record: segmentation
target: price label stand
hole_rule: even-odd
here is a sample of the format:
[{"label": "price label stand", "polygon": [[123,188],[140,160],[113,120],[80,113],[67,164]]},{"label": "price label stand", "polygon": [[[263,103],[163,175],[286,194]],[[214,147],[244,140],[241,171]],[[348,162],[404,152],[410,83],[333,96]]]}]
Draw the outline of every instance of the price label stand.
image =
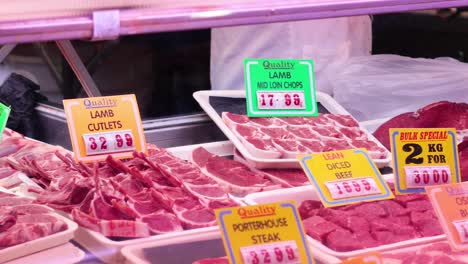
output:
[{"label": "price label stand", "polygon": [[359,202],[387,199],[394,198],[393,194],[365,149],[351,149],[340,151],[326,152],[310,155],[299,155],[298,159],[303,169],[311,182],[317,190],[320,198],[325,207],[331,207],[344,205]]},{"label": "price label stand", "polygon": [[0,104],[0,141],[2,138],[4,129],[5,129],[8,119],[9,115],[11,111],[10,107],[7,106],[1,103]]},{"label": "price label stand", "polygon": [[244,71],[246,91],[247,112],[248,116],[255,117],[288,116],[316,116],[318,113],[315,85],[313,61],[309,60],[260,59],[246,59],[244,62]]},{"label": "price label stand", "polygon": [[448,241],[451,247],[455,251],[468,251],[468,182],[461,182],[463,183],[458,183],[434,186],[430,186],[425,188],[428,196],[438,217],[439,221],[447,236]]},{"label": "price label stand", "polygon": [[445,128],[413,128],[409,129],[401,128],[390,129],[390,140],[393,159],[393,164],[397,194],[418,193],[426,192],[424,187],[436,185],[460,182],[460,173],[458,157],[456,133],[455,129]]},{"label": "price label stand", "polygon": [[76,159],[80,161],[89,162],[102,160],[106,158],[108,154],[112,153],[114,157],[119,159],[132,157],[132,151],[139,151],[146,152],[146,143],[139,111],[135,95],[131,94],[127,95],[64,100],[64,107],[74,153]]},{"label": "price label stand", "polygon": [[295,205],[294,201],[283,202],[242,207],[224,208],[215,210],[218,223],[220,227],[224,245],[231,263],[246,264],[286,263],[290,264],[309,263],[315,263],[309,251],[301,220]]}]

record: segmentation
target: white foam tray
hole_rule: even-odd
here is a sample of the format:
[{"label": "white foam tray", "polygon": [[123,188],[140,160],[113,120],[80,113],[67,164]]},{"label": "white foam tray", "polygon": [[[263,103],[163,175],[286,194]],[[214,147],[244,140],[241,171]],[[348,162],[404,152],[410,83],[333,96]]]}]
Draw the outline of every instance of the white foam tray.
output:
[{"label": "white foam tray", "polygon": [[[344,259],[372,252],[379,251],[379,252],[389,250],[418,245],[444,240],[447,237],[444,235],[439,235],[437,236],[418,238],[391,244],[370,248],[345,252],[341,252],[335,251],[327,247],[318,241],[308,236],[309,245],[315,250],[318,250],[331,257],[335,258]],[[245,203],[250,205],[275,202],[287,200],[295,200],[298,206],[305,200],[320,200],[316,191],[312,186],[301,186],[303,187],[298,187],[265,192],[247,195],[244,199]],[[383,176],[386,180],[390,180],[392,174]]]},{"label": "white foam tray", "polygon": [[[225,90],[221,91],[211,90],[206,91],[199,91],[194,93],[193,96],[204,110],[221,130],[235,146],[246,160],[250,166],[260,169],[267,168],[301,168],[297,159],[266,159],[255,157],[246,149],[242,143],[228,127],[223,121],[221,117],[210,104],[209,97],[212,96],[238,98],[245,98],[245,91],[241,90]],[[321,103],[330,113],[351,115],[331,97],[326,94],[317,91],[317,101]],[[387,151],[387,157],[384,159],[378,159],[374,160],[375,164],[380,168],[389,165],[391,161],[391,157],[390,152]],[[371,133],[368,133],[368,138],[376,143],[380,146],[385,149],[381,143],[376,139],[375,139]]]},{"label": "white foam tray", "polygon": [[66,244],[58,246],[45,250],[23,257],[12,260],[3,264],[35,264],[39,263],[56,264],[68,264],[77,263],[83,260],[85,256],[84,252],[72,244],[67,242]]},{"label": "white foam tray", "polygon": [[[125,258],[127,264],[151,264],[151,262],[144,257],[143,249],[148,248],[153,248],[166,246],[178,244],[191,243],[201,241],[211,240],[216,239],[221,239],[220,230],[217,228],[216,230],[212,230],[201,235],[189,234],[191,235],[183,235],[166,239],[154,239],[150,241],[140,244],[130,246],[122,248],[122,254]],[[319,251],[310,251],[315,260],[319,263],[340,263],[339,259],[328,256],[323,253]]]},{"label": "white foam tray", "polygon": [[[51,212],[51,214],[64,221],[67,225],[67,230],[34,240],[23,243],[18,245],[5,248],[0,250],[0,262],[7,261],[19,258],[24,256],[60,245],[65,244],[71,240],[74,236],[75,232],[78,228],[77,224],[67,218],[55,213]],[[9,192],[4,190],[3,188],[2,192]]]}]

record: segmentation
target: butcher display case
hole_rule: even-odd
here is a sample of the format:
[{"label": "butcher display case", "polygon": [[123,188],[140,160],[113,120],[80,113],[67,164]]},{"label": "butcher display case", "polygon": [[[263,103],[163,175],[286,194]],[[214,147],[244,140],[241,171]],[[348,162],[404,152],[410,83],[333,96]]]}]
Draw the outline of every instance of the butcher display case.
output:
[{"label": "butcher display case", "polygon": [[[468,0],[322,0],[312,1],[302,0],[286,1],[248,0],[168,1],[137,0],[119,1],[69,1],[65,4],[58,1],[49,0],[40,2],[10,1],[0,9],[0,53],[0,63],[21,43],[42,42],[35,47],[49,70],[29,68],[29,72],[41,71],[59,80],[60,86],[40,79],[35,81],[49,89],[56,89],[49,94],[49,101],[42,100],[37,105],[37,135],[34,139],[48,144],[41,145],[41,149],[56,148],[49,145],[58,145],[56,151],[70,154],[71,146],[67,124],[61,100],[66,98],[107,95],[117,91],[105,92],[91,74],[93,64],[101,58],[96,56],[85,63],[70,40],[98,42],[99,49],[106,51],[117,39],[137,35],[147,36],[153,33],[202,30],[219,27],[364,15],[372,15],[438,9],[449,9],[468,6]],[[169,110],[143,115],[143,127],[147,142],[155,144],[161,148],[169,148],[171,160],[192,166],[208,174],[205,165],[193,165],[193,153],[203,147],[215,155],[240,160],[244,157],[236,151],[231,138],[224,133],[209,115],[205,114],[192,97],[192,91],[187,98],[187,93],[169,92],[158,98],[159,94],[148,95],[144,90],[140,97],[156,101],[183,98],[181,106]],[[94,230],[81,227],[75,234],[75,240],[88,250],[90,261],[114,263],[131,262],[144,257],[144,253],[159,250],[172,251],[168,245],[182,243],[192,246],[195,241],[214,240],[218,247],[215,258],[223,256],[217,228],[202,226],[201,228],[161,235],[162,241],[157,241],[151,236],[146,238],[114,240]],[[398,243],[392,247],[381,247],[382,250],[398,250],[410,246],[421,247],[427,243],[446,239],[441,230],[420,238],[415,237],[408,243]],[[314,238],[308,237],[317,248],[325,248],[317,253],[320,263],[337,263],[343,258],[356,255],[337,253],[328,249]],[[371,135],[386,119],[358,123],[347,129],[368,130],[372,143],[382,150],[382,145]],[[55,66],[57,59],[51,56],[43,42],[55,44],[66,62],[59,71]],[[386,157],[379,166],[386,179],[393,178],[390,167],[390,152],[384,149]],[[248,204],[248,200],[223,192],[230,206]],[[297,192],[288,190],[279,192],[271,191],[265,196],[279,198],[278,193],[294,200]],[[25,187],[12,186],[22,192],[27,192],[35,198],[38,191],[33,183]],[[36,163],[26,164],[10,159],[11,164],[23,169],[34,171]],[[67,82],[59,72],[68,67],[68,74],[73,73],[76,79]],[[324,108],[323,114],[349,114],[341,106],[337,106],[343,112]],[[210,90],[209,85],[202,87],[206,83],[200,82],[201,86],[193,86],[188,90]],[[130,87],[117,93],[138,93],[138,87]],[[193,184],[183,190],[193,195],[198,194]],[[305,188],[307,180],[287,187]],[[165,108],[154,103],[146,104],[145,108]],[[150,36],[152,42],[164,41],[164,38]],[[252,168],[251,175],[255,175],[260,168]],[[172,85],[167,87],[159,87],[162,91],[172,89]],[[28,144],[34,147],[37,142],[28,140]],[[79,166],[68,159],[69,166]],[[281,185],[272,181],[268,187]],[[110,75],[117,83],[119,76]],[[90,176],[89,168],[81,169]],[[19,137],[12,132],[13,141]],[[163,169],[155,165],[159,171],[162,176]],[[11,184],[1,179],[0,184]],[[432,212],[431,221],[437,222]],[[331,125],[338,123],[329,118]],[[207,38],[206,31],[199,34]],[[94,255],[98,255],[99,260],[94,260]],[[67,160],[63,154],[59,159]],[[188,100],[194,105],[187,106]],[[183,74],[176,78],[185,78]],[[43,176],[40,170],[36,174]],[[218,123],[224,122],[219,117]],[[129,167],[126,172],[133,171]],[[140,248],[139,243],[146,246]],[[201,49],[207,48],[201,44]]]},{"label": "butcher display case", "polygon": [[[346,1],[253,1],[240,0],[230,1],[205,1],[201,4],[195,1],[146,1],[142,0],[99,3],[84,3],[77,1],[72,5],[54,4],[52,8],[43,8],[54,1],[49,1],[38,6],[15,1],[8,4],[8,8],[3,8],[0,17],[0,44],[5,44],[0,61],[4,59],[16,44],[37,41],[56,41],[88,95],[101,94],[105,91],[99,88],[88,73],[90,66],[82,64],[78,56],[74,56],[73,46],[59,40],[85,39],[98,40],[115,39],[120,36],[162,32],[214,28],[213,27],[324,18],[412,11],[421,10],[460,7],[465,5],[467,1],[437,1],[433,0],[415,1],[352,0]],[[217,129],[208,117],[195,106],[185,106],[188,110],[182,111],[167,109],[162,116],[144,118],[144,125],[148,141],[166,147],[216,141],[225,139],[224,135]],[[39,140],[64,146],[69,149],[70,145],[66,131],[66,125],[61,104],[61,97],[55,98],[57,93],[67,96],[80,96],[70,91],[76,90],[76,84],[63,81],[59,88],[49,80],[67,77],[59,75],[57,67],[53,68],[53,54],[47,53],[47,48],[40,45],[41,56],[46,62],[42,68],[27,66],[30,72],[39,72],[43,75],[54,73],[48,80],[38,80],[43,91],[53,90],[51,97],[52,104],[45,102],[36,107],[39,115]],[[151,98],[156,104],[148,107],[154,109],[162,107],[157,104],[178,97],[186,98],[182,103],[186,105],[192,103],[191,91],[209,89],[209,83],[204,82],[191,88],[184,84],[179,88],[182,92],[165,93],[159,92]],[[111,94],[137,92],[137,87],[128,89],[112,90]],[[161,82],[159,89],[166,90],[177,89],[169,83]],[[136,97],[142,99],[148,97],[148,93],[144,92]],[[166,42],[167,38],[156,38],[155,42]],[[181,40],[193,43],[193,35],[188,39]],[[173,58],[156,58],[156,60],[168,60]],[[209,41],[209,35],[201,38]],[[21,67],[26,64],[12,63]],[[49,72],[43,69],[51,67]],[[171,48],[161,49],[165,52]],[[142,85],[147,90],[152,89]],[[195,65],[191,68],[200,68]]]}]

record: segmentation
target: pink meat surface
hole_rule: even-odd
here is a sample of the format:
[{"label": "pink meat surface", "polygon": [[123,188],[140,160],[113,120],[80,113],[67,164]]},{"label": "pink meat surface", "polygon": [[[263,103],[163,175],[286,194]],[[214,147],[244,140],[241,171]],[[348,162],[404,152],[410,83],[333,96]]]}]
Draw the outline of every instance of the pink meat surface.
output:
[{"label": "pink meat surface", "polygon": [[296,117],[274,118],[249,118],[245,116],[229,113],[223,113],[222,116],[225,123],[233,132],[248,152],[254,157],[260,159],[292,159],[301,154],[348,149],[353,148],[367,148],[374,159],[383,159],[388,157],[388,151],[369,140],[366,132],[359,128],[358,124],[351,116],[330,114],[321,114],[316,117]]},{"label": "pink meat surface", "polygon": [[443,234],[443,231],[428,200],[427,196],[419,194],[413,194],[411,195],[396,195],[395,199],[354,204],[339,207],[329,208],[324,208],[320,201],[310,200],[306,200],[301,203],[298,209],[302,219],[304,228],[309,236],[319,241],[331,249],[338,251],[351,251],[359,249],[368,248],[409,240],[417,238],[434,236]]},{"label": "pink meat surface", "polygon": [[253,192],[258,192],[258,191],[275,189],[281,187],[278,185],[273,183],[267,176],[262,173],[257,173],[252,171],[245,165],[237,161],[231,160],[214,155],[208,152],[205,148],[199,147],[192,152],[192,159],[199,167],[203,173],[204,173],[220,184],[224,189],[237,195],[244,195]]},{"label": "pink meat surface", "polygon": [[437,243],[408,249],[399,250],[395,253],[392,251],[382,254],[382,259],[384,263],[407,264],[427,263],[428,264],[467,264],[468,254],[465,252],[455,252],[451,250],[447,242],[441,242]]},{"label": "pink meat surface", "polygon": [[68,226],[65,222],[52,213],[52,210],[41,205],[29,204],[18,202],[18,206],[13,203],[4,203],[0,208],[0,248],[13,246],[44,237],[66,230]]}]

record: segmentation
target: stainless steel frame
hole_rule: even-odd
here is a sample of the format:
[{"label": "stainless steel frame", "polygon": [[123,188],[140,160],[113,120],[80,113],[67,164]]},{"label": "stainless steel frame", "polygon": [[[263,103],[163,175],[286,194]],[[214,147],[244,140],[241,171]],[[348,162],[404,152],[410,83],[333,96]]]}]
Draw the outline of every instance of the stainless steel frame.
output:
[{"label": "stainless steel frame", "polygon": [[[224,140],[227,139],[206,114],[193,114],[188,115],[152,120],[143,120],[143,126],[147,142],[155,144],[161,147],[170,147],[202,143]],[[62,109],[44,104],[40,104],[36,109],[38,113],[41,133],[39,140],[52,144],[60,145],[68,149],[71,149],[69,134],[64,112]]]}]

